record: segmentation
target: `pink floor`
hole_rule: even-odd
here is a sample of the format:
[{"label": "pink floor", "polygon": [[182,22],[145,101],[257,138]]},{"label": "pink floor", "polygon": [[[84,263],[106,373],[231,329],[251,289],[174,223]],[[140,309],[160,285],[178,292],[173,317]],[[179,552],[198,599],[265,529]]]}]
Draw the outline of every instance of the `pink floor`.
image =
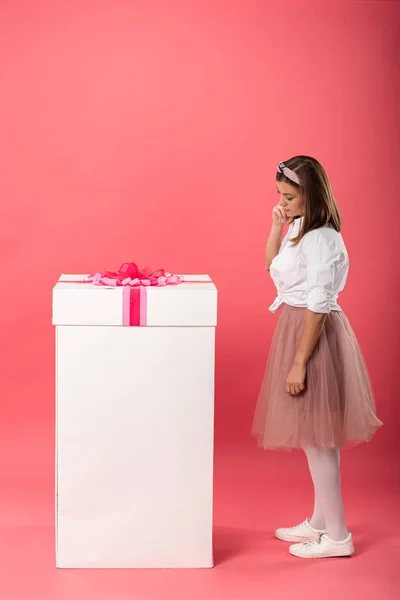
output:
[{"label": "pink floor", "polygon": [[400,597],[399,470],[397,458],[382,460],[383,452],[375,453],[374,442],[342,453],[344,496],[348,521],[356,542],[356,555],[350,559],[302,560],[289,556],[285,543],[275,540],[272,532],[275,527],[295,523],[309,514],[312,498],[304,460],[300,453],[272,453],[261,451],[250,444],[245,448],[217,447],[215,467],[215,517],[214,532],[215,568],[207,570],[150,570],[108,571],[56,570],[54,561],[53,438],[51,428],[3,426],[1,430],[0,455],[1,496],[0,509],[0,600],[164,600],[205,600],[308,599],[392,599]]}]

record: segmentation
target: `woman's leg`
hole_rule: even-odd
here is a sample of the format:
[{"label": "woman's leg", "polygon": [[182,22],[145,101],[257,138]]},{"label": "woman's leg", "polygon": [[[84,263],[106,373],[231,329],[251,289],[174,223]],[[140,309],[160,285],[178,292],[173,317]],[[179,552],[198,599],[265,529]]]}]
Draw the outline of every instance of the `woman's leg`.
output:
[{"label": "woman's leg", "polygon": [[315,502],[314,505],[314,513],[311,522],[312,527],[319,529],[325,528],[330,538],[334,540],[344,540],[349,534],[346,524],[344,514],[341,491],[340,464],[340,457],[339,450],[336,448],[325,450],[317,448],[307,448],[305,450],[311,475],[314,485]]},{"label": "woman's leg", "polygon": [[315,529],[322,530],[326,529],[326,525],[325,518],[319,493],[316,489],[314,484],[314,508],[312,516],[310,520],[310,525]]}]

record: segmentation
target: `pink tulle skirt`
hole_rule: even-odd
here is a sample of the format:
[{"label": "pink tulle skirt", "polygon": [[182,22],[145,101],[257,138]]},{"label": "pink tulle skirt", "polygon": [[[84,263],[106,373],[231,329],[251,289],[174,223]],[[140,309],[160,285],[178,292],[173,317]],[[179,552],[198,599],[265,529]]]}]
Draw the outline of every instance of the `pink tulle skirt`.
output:
[{"label": "pink tulle skirt", "polygon": [[286,393],[286,380],[292,365],[302,332],[306,309],[284,305],[273,337],[269,357],[254,416],[252,434],[258,437],[259,446],[271,449],[286,449],[312,447],[324,448],[343,447],[370,440],[382,423],[376,416],[374,398],[368,373],[362,352],[348,319],[343,312],[333,311],[328,314],[321,334],[313,353],[307,364],[306,389],[300,395],[292,397]]}]

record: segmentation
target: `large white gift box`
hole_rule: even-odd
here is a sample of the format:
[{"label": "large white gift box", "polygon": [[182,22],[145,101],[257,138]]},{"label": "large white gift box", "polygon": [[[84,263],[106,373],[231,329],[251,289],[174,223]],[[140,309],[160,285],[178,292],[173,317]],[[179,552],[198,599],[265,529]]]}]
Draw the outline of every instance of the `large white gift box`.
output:
[{"label": "large white gift box", "polygon": [[53,290],[53,323],[56,327],[56,563],[58,568],[157,568],[212,567],[213,446],[214,432],[214,356],[217,315],[217,289],[207,275],[184,276],[184,283],[162,287],[106,287],[83,282],[85,275],[62,275]]}]

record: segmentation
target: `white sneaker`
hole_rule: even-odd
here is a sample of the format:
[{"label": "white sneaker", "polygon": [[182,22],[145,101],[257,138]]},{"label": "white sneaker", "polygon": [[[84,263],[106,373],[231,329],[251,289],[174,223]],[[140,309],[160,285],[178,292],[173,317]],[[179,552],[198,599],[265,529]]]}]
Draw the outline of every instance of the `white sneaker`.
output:
[{"label": "white sneaker", "polygon": [[290,528],[280,528],[275,531],[275,534],[277,538],[283,541],[290,542],[306,542],[313,539],[317,538],[320,534],[325,533],[325,530],[321,530],[315,529],[310,525],[310,521],[311,520],[307,519],[300,524]]},{"label": "white sneaker", "polygon": [[307,542],[294,544],[289,547],[289,552],[293,555],[302,558],[318,558],[339,557],[350,556],[354,554],[354,546],[351,532],[346,539],[342,541],[333,540],[325,533],[320,535],[316,538]]}]

